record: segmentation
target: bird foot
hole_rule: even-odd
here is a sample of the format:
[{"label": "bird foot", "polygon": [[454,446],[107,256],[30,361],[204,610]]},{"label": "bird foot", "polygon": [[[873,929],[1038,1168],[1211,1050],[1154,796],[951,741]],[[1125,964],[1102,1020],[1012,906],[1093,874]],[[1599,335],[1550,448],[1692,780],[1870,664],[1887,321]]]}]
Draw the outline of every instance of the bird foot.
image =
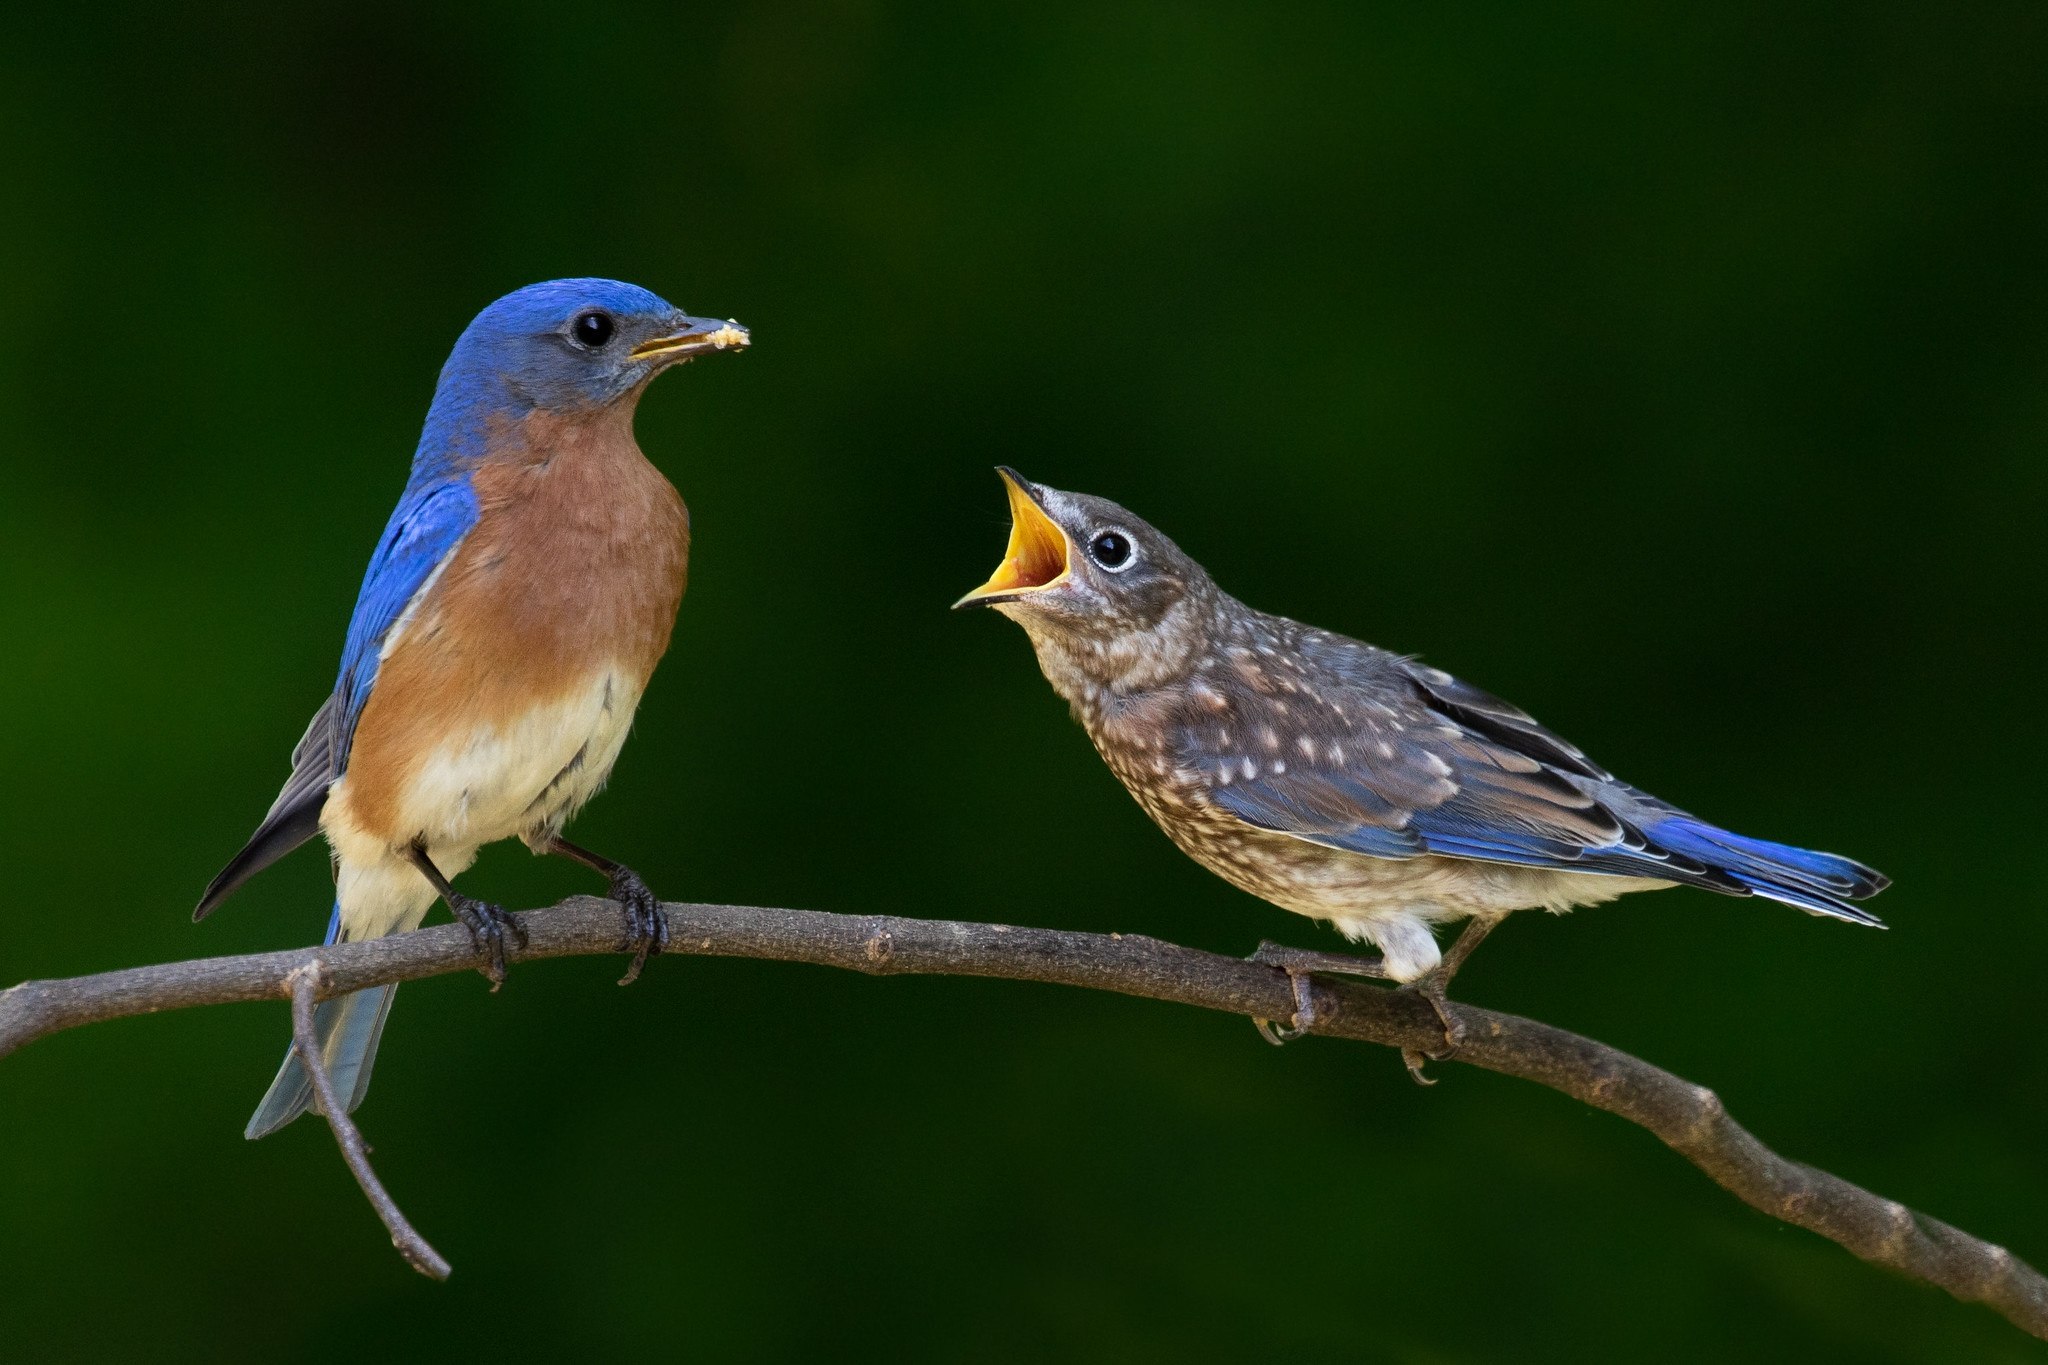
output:
[{"label": "bird foot", "polygon": [[1446,991],[1450,973],[1440,966],[1421,977],[1398,988],[1402,991],[1420,996],[1430,1005],[1444,1033],[1444,1047],[1442,1051],[1403,1050],[1403,1061],[1412,1079],[1419,1085],[1433,1085],[1437,1082],[1423,1073],[1424,1062],[1445,1060],[1455,1055],[1462,1045],[1466,1032],[1465,1025],[1451,1014],[1447,1006]]},{"label": "bird foot", "polygon": [[506,940],[508,935],[519,949],[527,948],[529,940],[527,931],[511,914],[500,906],[458,894],[447,896],[451,912],[468,930],[476,949],[487,954],[487,961],[479,970],[492,982],[491,988],[494,993],[502,986],[506,976]]},{"label": "bird foot", "polygon": [[609,898],[622,906],[627,930],[619,951],[633,953],[632,963],[618,985],[630,985],[639,977],[649,957],[660,954],[668,946],[670,935],[669,926],[659,900],[638,874],[629,869],[621,868],[610,877]]},{"label": "bird foot", "polygon": [[1386,970],[1382,959],[1293,948],[1269,940],[1262,942],[1248,960],[1278,968],[1287,974],[1293,993],[1295,1012],[1288,1028],[1277,1028],[1268,1020],[1254,1017],[1253,1022],[1261,1037],[1274,1046],[1280,1046],[1314,1030],[1317,1020],[1311,976],[1316,971],[1385,980]]}]

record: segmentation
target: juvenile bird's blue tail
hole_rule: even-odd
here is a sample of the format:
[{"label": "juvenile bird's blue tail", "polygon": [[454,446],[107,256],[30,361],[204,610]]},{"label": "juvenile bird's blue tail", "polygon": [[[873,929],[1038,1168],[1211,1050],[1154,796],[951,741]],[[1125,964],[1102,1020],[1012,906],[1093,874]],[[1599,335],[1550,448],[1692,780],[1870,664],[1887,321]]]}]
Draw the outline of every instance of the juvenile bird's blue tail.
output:
[{"label": "juvenile bird's blue tail", "polygon": [[[368,1088],[377,1047],[397,986],[393,984],[369,988],[315,1006],[314,1027],[322,1059],[337,1091],[351,1112],[359,1105]],[[255,1140],[276,1131],[313,1107],[313,1086],[294,1049],[288,1051],[280,1070],[245,1128],[245,1138]],[[338,907],[325,942],[334,943],[340,935]]]},{"label": "juvenile bird's blue tail", "polygon": [[1647,826],[1644,831],[1653,846],[1700,862],[1738,888],[1817,914],[1881,928],[1882,920],[1851,902],[1870,898],[1889,885],[1889,879],[1875,870],[1845,857],[1738,835],[1687,815],[1678,815]]}]

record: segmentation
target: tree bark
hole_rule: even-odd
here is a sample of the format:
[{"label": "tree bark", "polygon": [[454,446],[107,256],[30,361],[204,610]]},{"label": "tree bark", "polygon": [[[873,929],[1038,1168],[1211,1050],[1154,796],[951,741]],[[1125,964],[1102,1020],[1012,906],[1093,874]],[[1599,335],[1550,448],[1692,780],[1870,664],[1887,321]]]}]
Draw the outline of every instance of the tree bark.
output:
[{"label": "tree bark", "polygon": [[[1604,1044],[1531,1020],[1453,1002],[1447,1007],[1466,1032],[1453,1060],[1537,1082],[1640,1125],[1751,1206],[1831,1239],[1863,1258],[1988,1306],[2035,1337],[2048,1339],[2048,1280],[2008,1251],[1825,1172],[1781,1157],[1732,1120],[1717,1094]],[[947,974],[1049,982],[1162,1000],[1262,1019],[1288,1019],[1296,1012],[1290,979],[1279,969],[1147,938],[976,923],[701,904],[668,904],[672,952],[808,962],[873,974]],[[445,925],[369,941],[275,953],[176,962],[57,980],[29,980],[0,993],[0,1056],[51,1033],[107,1019],[202,1005],[291,998],[296,984],[302,1005],[366,987],[477,968],[484,959],[460,926]],[[1427,1052],[1443,1047],[1443,1030],[1428,1002],[1411,994],[1321,975],[1312,979],[1317,1034]],[[510,960],[616,953],[623,927],[617,905],[580,897],[518,916],[530,939]]]}]

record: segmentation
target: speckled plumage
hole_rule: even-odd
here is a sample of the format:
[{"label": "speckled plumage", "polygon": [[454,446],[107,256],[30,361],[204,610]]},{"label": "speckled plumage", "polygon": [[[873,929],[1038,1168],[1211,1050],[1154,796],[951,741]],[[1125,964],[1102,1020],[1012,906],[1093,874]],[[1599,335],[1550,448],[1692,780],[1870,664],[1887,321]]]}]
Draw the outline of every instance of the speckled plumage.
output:
[{"label": "speckled plumage", "polygon": [[[1883,889],[1882,876],[1850,860],[1730,834],[1622,783],[1520,710],[1445,673],[1365,643],[1255,610],[1229,596],[1170,540],[1113,502],[1033,485],[1005,470],[1020,524],[1003,568],[961,604],[988,603],[1026,628],[1046,677],[1069,704],[1111,769],[1180,849],[1239,888],[1379,946],[1388,977],[1411,982],[1439,967],[1435,925],[1531,908],[1558,911],[1681,882],[1735,895],[1765,895],[1817,914],[1876,924],[1853,902]],[[1104,536],[1122,537],[1130,556],[1116,569],[1097,562],[1094,549]],[[1035,513],[1058,532],[1030,525]]]}]

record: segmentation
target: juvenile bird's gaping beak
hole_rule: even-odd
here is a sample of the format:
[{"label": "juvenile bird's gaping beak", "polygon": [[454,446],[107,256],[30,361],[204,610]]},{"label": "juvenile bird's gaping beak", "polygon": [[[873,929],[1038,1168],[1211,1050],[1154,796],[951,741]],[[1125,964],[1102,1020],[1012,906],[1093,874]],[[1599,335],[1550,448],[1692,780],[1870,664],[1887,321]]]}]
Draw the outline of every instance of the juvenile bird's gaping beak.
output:
[{"label": "juvenile bird's gaping beak", "polygon": [[629,357],[635,360],[657,359],[671,363],[685,361],[705,352],[729,349],[743,349],[750,345],[750,330],[729,319],[724,321],[691,317],[679,317],[679,328],[669,334],[644,341],[632,349]]},{"label": "juvenile bird's gaping beak", "polygon": [[1010,601],[1056,586],[1068,579],[1070,542],[1062,529],[1040,507],[1022,476],[1008,467],[997,467],[1006,485],[1012,521],[1005,557],[989,580],[954,603],[954,608]]}]

